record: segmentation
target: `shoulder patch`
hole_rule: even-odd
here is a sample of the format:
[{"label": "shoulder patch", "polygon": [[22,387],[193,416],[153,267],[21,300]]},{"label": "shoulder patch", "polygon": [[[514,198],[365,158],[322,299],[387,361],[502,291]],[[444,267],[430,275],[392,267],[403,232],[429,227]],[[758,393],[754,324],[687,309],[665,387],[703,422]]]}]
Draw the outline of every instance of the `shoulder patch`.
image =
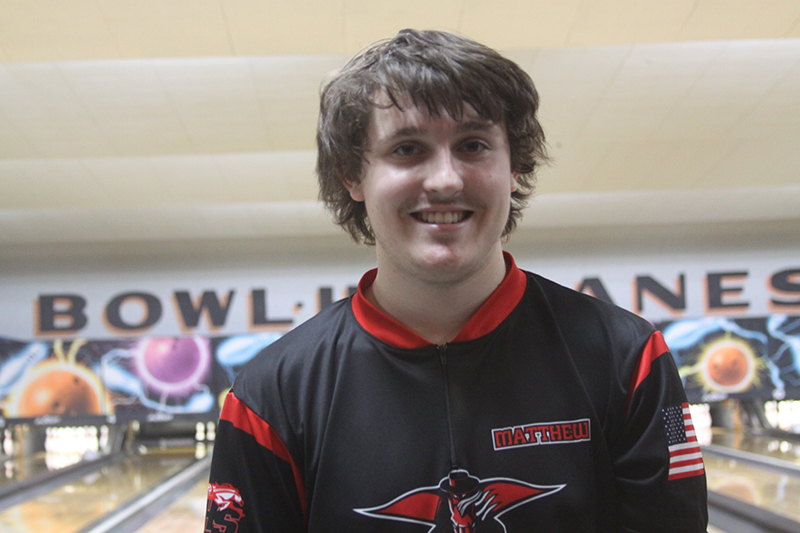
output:
[{"label": "shoulder patch", "polygon": [[240,521],[245,515],[243,510],[244,502],[238,489],[228,483],[222,484],[210,483],[208,487],[207,504],[207,509],[205,527],[205,532],[216,532],[223,531],[227,533],[237,533]]},{"label": "shoulder patch", "polygon": [[668,475],[670,481],[687,477],[698,476],[704,474],[704,463],[691,416],[689,403],[662,409],[662,417],[666,433],[670,460]]}]

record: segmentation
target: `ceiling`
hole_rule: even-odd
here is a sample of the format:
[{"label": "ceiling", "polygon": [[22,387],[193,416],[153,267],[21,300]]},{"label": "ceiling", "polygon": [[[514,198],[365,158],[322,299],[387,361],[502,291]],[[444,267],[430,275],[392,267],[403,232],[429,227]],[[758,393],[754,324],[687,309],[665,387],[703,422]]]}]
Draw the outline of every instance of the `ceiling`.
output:
[{"label": "ceiling", "polygon": [[743,225],[773,224],[795,233],[800,224],[800,1],[794,0],[424,0],[257,1],[233,0],[0,0],[0,266],[13,255],[68,248],[75,254],[147,249],[176,254],[175,242],[208,249],[222,242],[254,243],[269,239],[300,243],[305,239],[343,239],[316,200],[314,135],[320,83],[356,51],[405,27],[447,29],[496,47],[530,72],[541,94],[541,115],[554,163],[540,173],[538,195],[525,215],[521,234],[540,234],[544,227],[565,238],[607,227],[608,236],[630,228],[678,226],[686,229],[715,226],[726,233]]}]

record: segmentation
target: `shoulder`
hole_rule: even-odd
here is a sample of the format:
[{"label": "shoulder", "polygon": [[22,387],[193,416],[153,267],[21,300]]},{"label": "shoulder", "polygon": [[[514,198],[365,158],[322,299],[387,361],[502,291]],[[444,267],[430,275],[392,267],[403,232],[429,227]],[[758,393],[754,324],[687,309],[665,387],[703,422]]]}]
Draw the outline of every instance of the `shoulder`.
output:
[{"label": "shoulder", "polygon": [[301,388],[316,374],[324,373],[324,367],[335,365],[337,356],[342,353],[341,347],[353,344],[352,339],[361,335],[361,329],[352,313],[349,299],[344,299],[323,310],[315,316],[291,330],[261,351],[240,370],[236,377],[233,387],[234,393],[253,408],[264,401],[264,396],[275,396],[291,390]]},{"label": "shoulder", "polygon": [[540,314],[549,319],[578,374],[584,389],[591,398],[603,428],[609,437],[622,429],[621,423],[627,415],[633,391],[649,373],[654,361],[658,360],[658,372],[663,372],[670,384],[663,387],[682,391],[671,357],[661,335],[650,322],[615,305],[561,286],[540,276],[530,274],[527,297],[531,306],[540,306]]},{"label": "shoulder", "polygon": [[554,314],[557,319],[581,328],[592,327],[600,327],[608,329],[616,335],[622,336],[631,335],[637,337],[641,335],[649,336],[654,330],[653,325],[643,318],[614,304],[574,290],[563,286],[555,282],[533,273],[527,273],[529,281],[529,297],[541,300]]},{"label": "shoulder", "polygon": [[656,330],[651,323],[639,316],[613,304],[563,286],[536,274],[528,273],[528,286],[526,298],[530,305],[539,306],[554,321],[554,325],[561,333],[565,342],[574,355],[584,353],[603,356],[621,363],[625,360],[634,363],[651,336]]}]

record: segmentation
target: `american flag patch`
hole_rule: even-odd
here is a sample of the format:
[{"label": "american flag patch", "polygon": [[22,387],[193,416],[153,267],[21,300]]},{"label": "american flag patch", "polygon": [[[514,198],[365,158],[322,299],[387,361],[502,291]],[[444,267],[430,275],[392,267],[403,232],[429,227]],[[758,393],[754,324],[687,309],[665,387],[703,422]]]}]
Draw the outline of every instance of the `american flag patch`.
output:
[{"label": "american flag patch", "polygon": [[662,409],[663,420],[668,440],[668,447],[670,458],[668,477],[669,481],[688,477],[701,475],[705,472],[700,448],[698,443],[690,412],[689,403],[684,403],[680,405]]}]

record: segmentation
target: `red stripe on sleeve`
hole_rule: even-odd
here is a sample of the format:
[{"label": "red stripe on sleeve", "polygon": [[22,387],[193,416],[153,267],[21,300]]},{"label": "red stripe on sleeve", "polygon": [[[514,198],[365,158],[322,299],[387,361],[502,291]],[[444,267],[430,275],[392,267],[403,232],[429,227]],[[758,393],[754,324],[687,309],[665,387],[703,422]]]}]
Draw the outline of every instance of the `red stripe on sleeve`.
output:
[{"label": "red stripe on sleeve", "polygon": [[643,349],[636,367],[631,377],[625,407],[625,418],[627,418],[629,408],[632,397],[636,389],[650,373],[652,363],[659,357],[664,354],[670,352],[660,331],[655,331],[649,338]]},{"label": "red stripe on sleeve", "polygon": [[258,443],[268,449],[278,458],[290,464],[293,474],[303,514],[307,517],[307,505],[303,480],[298,467],[281,438],[270,425],[257,415],[245,404],[238,399],[234,394],[229,392],[224,403],[220,418],[230,422],[237,428],[253,436]]}]

